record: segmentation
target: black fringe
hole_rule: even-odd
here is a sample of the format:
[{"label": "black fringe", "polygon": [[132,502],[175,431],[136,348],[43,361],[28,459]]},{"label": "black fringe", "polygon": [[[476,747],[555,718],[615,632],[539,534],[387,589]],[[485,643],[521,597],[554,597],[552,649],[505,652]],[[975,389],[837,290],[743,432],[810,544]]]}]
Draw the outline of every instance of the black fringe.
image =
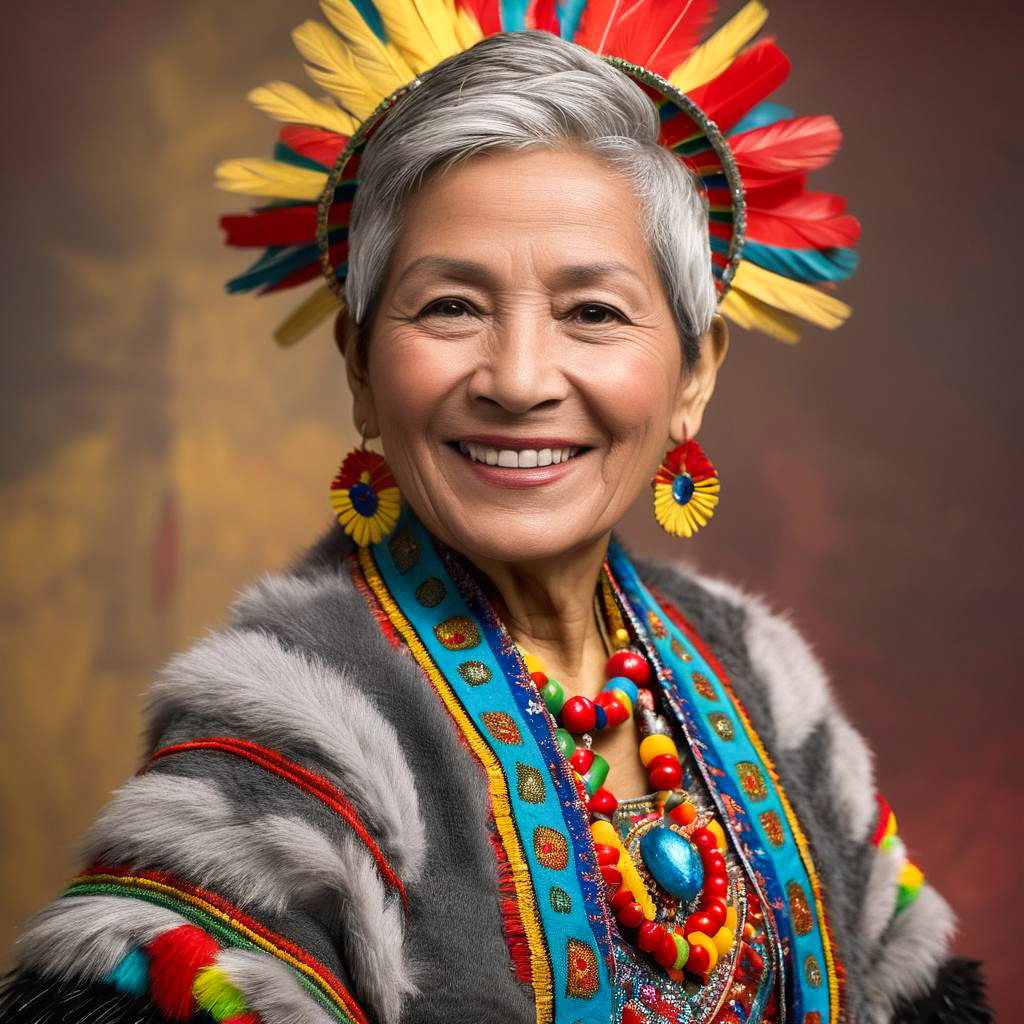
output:
[{"label": "black fringe", "polygon": [[950,959],[939,969],[934,986],[930,992],[916,1000],[902,1002],[897,1008],[891,1024],[991,1024],[994,1018],[992,1010],[988,1003],[985,982],[979,962],[960,959]]},{"label": "black fringe", "polygon": [[[0,1024],[174,1024],[147,999],[133,997],[103,983],[61,982],[21,969],[15,969],[0,977]],[[214,1024],[212,1015],[201,1010],[191,1017],[191,1024]]]}]

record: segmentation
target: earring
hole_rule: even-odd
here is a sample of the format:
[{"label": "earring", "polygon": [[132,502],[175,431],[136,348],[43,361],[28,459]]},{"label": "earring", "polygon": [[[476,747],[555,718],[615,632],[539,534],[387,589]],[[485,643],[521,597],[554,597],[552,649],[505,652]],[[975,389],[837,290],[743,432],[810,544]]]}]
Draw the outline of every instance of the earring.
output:
[{"label": "earring", "polygon": [[676,536],[690,537],[710,518],[719,499],[720,486],[716,471],[696,441],[689,440],[668,451],[661,465],[652,480],[654,513],[658,522],[665,531]]},{"label": "earring", "polygon": [[400,492],[385,459],[380,455],[366,449],[365,426],[360,446],[347,454],[330,486],[330,499],[340,524],[347,535],[352,536],[358,546],[365,546],[377,543],[394,529],[398,519],[401,502]]}]

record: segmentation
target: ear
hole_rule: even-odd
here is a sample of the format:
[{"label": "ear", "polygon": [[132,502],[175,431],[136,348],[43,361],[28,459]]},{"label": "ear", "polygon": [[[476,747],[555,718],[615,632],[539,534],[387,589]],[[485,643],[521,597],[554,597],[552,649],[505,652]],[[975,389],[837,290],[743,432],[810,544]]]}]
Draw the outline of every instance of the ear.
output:
[{"label": "ear", "polygon": [[369,378],[367,361],[358,343],[358,331],[346,308],[339,311],[334,326],[335,341],[345,360],[347,381],[353,397],[352,407],[354,424],[357,431],[364,431],[367,438],[378,437],[380,432],[376,410]]},{"label": "ear", "polygon": [[675,408],[670,425],[671,439],[676,443],[694,438],[701,427],[704,411],[713,393],[719,369],[727,353],[729,342],[728,326],[724,318],[716,313],[707,332],[699,340],[699,357],[689,376],[681,382]]}]

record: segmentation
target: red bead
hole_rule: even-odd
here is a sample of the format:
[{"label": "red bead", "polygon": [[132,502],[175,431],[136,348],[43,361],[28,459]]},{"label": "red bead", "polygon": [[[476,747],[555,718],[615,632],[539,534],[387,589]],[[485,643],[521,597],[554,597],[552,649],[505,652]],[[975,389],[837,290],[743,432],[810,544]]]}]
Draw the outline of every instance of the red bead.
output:
[{"label": "red bead", "polygon": [[606,680],[619,675],[624,676],[640,687],[645,687],[649,685],[650,677],[650,667],[646,659],[641,655],[635,652],[627,650],[619,650],[612,654],[606,663],[605,670]]},{"label": "red bead", "polygon": [[690,839],[704,860],[707,853],[717,849],[717,840],[713,833],[704,828],[699,828],[691,832]]},{"label": "red bead", "polygon": [[712,935],[725,923],[727,915],[725,901],[713,898],[701,901],[700,908],[701,912],[707,916],[712,921],[713,925],[706,934]]},{"label": "red bead", "polygon": [[710,965],[710,955],[705,947],[697,944],[690,944],[689,949],[689,955],[685,966],[687,971],[697,974],[702,974],[706,973]]},{"label": "red bead", "polygon": [[[622,885],[622,876],[618,869],[611,865],[601,865],[600,870],[602,876],[604,880],[607,891],[612,892]],[[724,923],[725,917],[723,908],[722,923]]]},{"label": "red bead", "polygon": [[596,714],[593,703],[589,698],[578,695],[569,698],[565,703],[560,713],[560,721],[562,726],[572,733],[579,734],[592,731],[596,723]]},{"label": "red bead", "polygon": [[610,897],[609,902],[612,909],[616,916],[627,906],[635,901],[631,892],[627,887],[623,887]]},{"label": "red bead", "polygon": [[602,814],[608,817],[613,815],[618,806],[617,798],[608,790],[602,787],[597,790],[590,799],[587,805],[590,812],[594,814]]},{"label": "red bead", "polygon": [[653,769],[648,766],[648,780],[652,788],[656,790],[667,790],[674,789],[680,785],[682,776],[681,766],[676,762],[663,764]]},{"label": "red bead", "polygon": [[643,911],[639,903],[634,901],[629,903],[619,911],[617,913],[617,917],[620,923],[627,927],[637,927],[645,920]]},{"label": "red bead", "polygon": [[538,671],[530,673],[530,677],[534,682],[538,689],[542,689],[548,683],[548,677],[544,672]]},{"label": "red bead", "polygon": [[618,849],[613,846],[605,844],[595,843],[595,851],[599,865],[610,865],[614,866],[618,863],[620,855]]},{"label": "red bead", "polygon": [[622,1024],[646,1024],[646,1015],[631,1004],[626,1004],[623,1008],[621,1020]]},{"label": "red bead", "polygon": [[610,693],[605,692],[599,694],[595,699],[595,703],[603,708],[607,714],[609,727],[613,727],[621,724],[629,719],[630,713],[618,698]]},{"label": "red bead", "polygon": [[648,771],[666,764],[679,764],[677,756],[671,753],[664,753],[658,755],[650,760],[647,765]]},{"label": "red bead", "polygon": [[713,925],[710,917],[705,913],[699,911],[688,916],[683,927],[684,935],[688,935],[694,932],[701,932],[705,934],[709,934],[717,930]]},{"label": "red bead", "polygon": [[671,967],[675,962],[677,954],[676,944],[670,931],[665,931],[660,944],[654,952],[654,956],[659,965],[665,968]]},{"label": "red bead", "polygon": [[569,759],[569,762],[576,771],[582,775],[588,771],[592,764],[595,756],[592,750],[582,747],[578,747]]},{"label": "red bead", "polygon": [[728,895],[728,881],[726,875],[712,875],[706,876],[702,891],[706,897],[711,898],[726,899]]},{"label": "red bead", "polygon": [[640,925],[637,933],[636,944],[643,952],[653,952],[660,944],[665,931],[662,926],[653,921],[644,920]]},{"label": "red bead", "polygon": [[722,853],[715,849],[715,850],[703,855],[703,864],[706,876],[719,876],[725,878],[727,877],[727,872],[725,860]]}]

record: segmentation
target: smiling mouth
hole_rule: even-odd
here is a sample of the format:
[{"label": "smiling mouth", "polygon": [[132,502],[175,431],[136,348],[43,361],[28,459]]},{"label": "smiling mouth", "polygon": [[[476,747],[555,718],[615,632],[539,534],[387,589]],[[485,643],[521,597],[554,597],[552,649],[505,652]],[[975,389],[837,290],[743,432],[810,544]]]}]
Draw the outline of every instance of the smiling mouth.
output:
[{"label": "smiling mouth", "polygon": [[517,449],[499,448],[473,442],[453,442],[452,447],[473,462],[500,468],[519,469],[539,468],[567,462],[589,449],[581,446],[560,447],[536,449]]}]

